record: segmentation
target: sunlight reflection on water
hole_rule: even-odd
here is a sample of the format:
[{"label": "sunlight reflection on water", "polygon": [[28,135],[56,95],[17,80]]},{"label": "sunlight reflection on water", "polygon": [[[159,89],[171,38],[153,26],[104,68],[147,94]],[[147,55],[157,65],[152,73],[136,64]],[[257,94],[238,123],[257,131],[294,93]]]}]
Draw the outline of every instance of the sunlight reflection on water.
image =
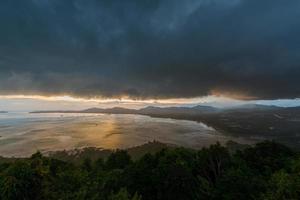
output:
[{"label": "sunlight reflection on water", "polygon": [[0,114],[0,155],[9,156],[27,156],[33,153],[37,150],[44,152],[58,150],[80,148],[90,146],[106,148],[126,148],[138,145],[155,140],[166,143],[170,143],[195,148],[199,148],[220,141],[222,143],[234,138],[230,138],[219,133],[212,128],[200,123],[191,121],[167,119],[153,118],[147,116],[135,115],[95,114],[38,114],[16,113]]}]

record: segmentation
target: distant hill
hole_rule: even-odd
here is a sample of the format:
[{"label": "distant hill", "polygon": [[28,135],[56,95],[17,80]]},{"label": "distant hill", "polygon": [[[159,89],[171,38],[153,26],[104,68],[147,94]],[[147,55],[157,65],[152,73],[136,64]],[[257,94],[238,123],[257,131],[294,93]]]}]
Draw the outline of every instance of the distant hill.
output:
[{"label": "distant hill", "polygon": [[76,111],[68,110],[44,111],[35,111],[30,113],[96,113],[119,114],[131,114],[154,115],[190,115],[211,114],[215,114],[225,112],[255,112],[260,111],[264,112],[277,111],[282,111],[291,112],[300,111],[300,107],[287,108],[275,106],[262,105],[258,104],[244,104],[244,105],[223,109],[210,106],[199,105],[192,107],[160,107],[150,106],[136,110],[137,109],[129,109],[121,107],[105,108],[107,109],[101,108],[91,108],[83,110]]},{"label": "distant hill", "polygon": [[83,110],[80,112],[93,113],[99,113],[104,111],[106,109],[96,108],[88,108],[90,109]]},{"label": "distant hill", "polygon": [[0,113],[9,113],[6,111],[0,111]]},{"label": "distant hill", "polygon": [[196,105],[198,106],[194,106],[193,109],[196,110],[204,112],[215,112],[223,110],[215,107],[210,106]]},{"label": "distant hill", "polygon": [[193,112],[193,110],[192,108],[182,107],[165,107],[165,108],[149,106],[150,107],[143,108],[137,111],[140,113],[145,114],[160,114],[177,113],[189,113]]},{"label": "distant hill", "polygon": [[71,110],[65,111],[59,111],[61,110],[53,111],[35,111],[30,113],[98,113],[119,114],[137,114],[150,115],[155,114],[153,115],[160,114],[158,115],[167,114],[199,114],[203,113],[216,112],[220,110],[216,108],[208,106],[204,106],[198,105],[199,106],[191,107],[159,107],[149,106],[138,110],[134,109],[129,109],[120,107],[106,108],[108,109],[98,108],[90,108],[85,110],[77,111],[69,111]]},{"label": "distant hill", "polygon": [[116,107],[112,108],[104,109],[103,113],[119,114],[136,114],[137,112],[138,111],[134,109],[130,109],[119,107]]},{"label": "distant hill", "polygon": [[166,114],[185,114],[189,115],[193,114],[193,115],[197,114],[214,112],[219,111],[219,109],[212,107],[208,106],[204,106],[198,105],[199,106],[191,107],[167,107],[163,108],[159,107],[155,107],[151,106],[138,110],[138,113],[143,114],[161,114],[159,115]]},{"label": "distant hill", "polygon": [[282,109],[283,107],[276,106],[272,105],[268,105],[256,104],[243,104],[243,105],[232,108],[230,109],[238,109],[238,110],[242,109],[257,110],[273,110]]}]

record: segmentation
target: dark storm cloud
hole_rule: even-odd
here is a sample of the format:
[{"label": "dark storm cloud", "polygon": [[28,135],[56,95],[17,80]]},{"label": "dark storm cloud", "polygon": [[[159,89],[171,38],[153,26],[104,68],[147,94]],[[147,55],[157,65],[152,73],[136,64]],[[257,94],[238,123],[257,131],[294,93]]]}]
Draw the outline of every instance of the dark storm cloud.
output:
[{"label": "dark storm cloud", "polygon": [[289,98],[300,97],[300,0],[294,0],[160,0],[88,0],[2,0],[0,4],[0,94],[31,94],[54,95],[67,94],[86,97],[102,96],[109,97],[117,97],[125,95],[138,99],[149,98],[192,97],[214,93],[236,94],[259,98]]}]

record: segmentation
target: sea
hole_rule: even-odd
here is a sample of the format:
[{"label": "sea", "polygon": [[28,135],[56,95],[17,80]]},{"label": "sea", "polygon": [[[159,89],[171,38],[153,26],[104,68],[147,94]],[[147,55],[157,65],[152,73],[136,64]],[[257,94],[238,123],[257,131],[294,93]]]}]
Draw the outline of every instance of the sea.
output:
[{"label": "sea", "polygon": [[71,113],[65,114],[58,113],[44,114],[36,114],[25,112],[12,112],[8,113],[0,113],[0,156],[11,157],[24,157],[29,156],[37,151],[44,153],[61,150],[69,150],[77,148],[91,147],[95,147],[107,149],[123,149],[144,144],[151,141],[157,141],[170,144],[192,148],[201,148],[217,142],[224,144],[230,140],[242,143],[248,142],[241,138],[232,137],[225,135],[211,127],[199,122],[184,120],[179,120],[164,118],[155,118],[141,115],[117,114],[75,114]]}]

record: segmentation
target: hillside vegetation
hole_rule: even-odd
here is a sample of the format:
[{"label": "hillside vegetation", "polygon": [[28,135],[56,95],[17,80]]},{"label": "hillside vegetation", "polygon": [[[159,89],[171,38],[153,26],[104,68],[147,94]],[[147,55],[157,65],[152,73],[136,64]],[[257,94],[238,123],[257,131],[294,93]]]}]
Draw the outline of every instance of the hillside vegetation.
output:
[{"label": "hillside vegetation", "polygon": [[300,158],[297,153],[282,145],[272,142],[262,142],[253,147],[248,147],[230,154],[228,149],[218,144],[199,150],[193,150],[184,148],[166,147],[158,151],[146,154],[133,160],[126,150],[116,150],[105,158],[91,159],[86,155],[80,162],[74,160],[64,161],[51,157],[46,157],[38,152],[26,159],[3,160],[0,165],[0,200],[33,200],[37,199],[70,200],[96,199],[111,200],[172,200],[231,199],[258,199],[271,200],[300,199]]}]

